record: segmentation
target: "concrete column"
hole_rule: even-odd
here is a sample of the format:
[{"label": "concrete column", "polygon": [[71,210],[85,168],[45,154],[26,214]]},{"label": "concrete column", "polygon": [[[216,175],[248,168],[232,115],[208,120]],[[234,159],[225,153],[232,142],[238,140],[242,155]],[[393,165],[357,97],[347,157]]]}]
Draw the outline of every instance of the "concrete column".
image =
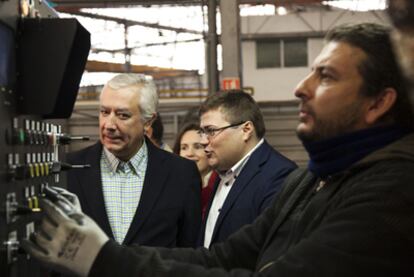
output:
[{"label": "concrete column", "polygon": [[[239,0],[220,0],[221,24],[221,40],[223,60],[223,69],[221,73],[221,76],[223,80],[222,84],[222,88],[226,89],[231,88],[237,88],[237,77],[239,80],[239,86],[242,87],[242,59],[241,50],[240,27],[239,5]],[[227,82],[230,86],[225,86]]]},{"label": "concrete column", "polygon": [[209,27],[207,39],[207,53],[206,58],[208,82],[208,93],[213,94],[219,90],[218,72],[217,63],[217,45],[218,41],[217,34],[216,21],[217,5],[216,0],[208,0],[208,27]]}]

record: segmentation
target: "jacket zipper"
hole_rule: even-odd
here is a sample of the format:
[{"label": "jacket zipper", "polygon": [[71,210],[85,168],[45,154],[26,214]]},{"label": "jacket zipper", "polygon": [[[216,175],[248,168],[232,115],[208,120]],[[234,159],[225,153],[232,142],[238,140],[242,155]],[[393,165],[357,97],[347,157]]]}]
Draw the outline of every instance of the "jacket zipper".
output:
[{"label": "jacket zipper", "polygon": [[272,261],[265,264],[265,265],[260,268],[258,272],[260,273],[266,269],[271,266],[276,262]]}]

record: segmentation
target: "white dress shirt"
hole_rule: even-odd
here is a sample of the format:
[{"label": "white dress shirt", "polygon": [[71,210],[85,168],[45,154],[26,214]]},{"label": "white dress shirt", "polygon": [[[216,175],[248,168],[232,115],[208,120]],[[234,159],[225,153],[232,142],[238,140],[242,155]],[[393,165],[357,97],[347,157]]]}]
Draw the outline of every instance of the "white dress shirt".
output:
[{"label": "white dress shirt", "polygon": [[223,174],[219,173],[220,181],[216,192],[210,209],[208,214],[205,231],[204,238],[204,247],[209,249],[214,229],[222,207],[237,177],[240,173],[252,154],[264,141],[264,139],[261,139],[252,150],[247,153],[240,161],[236,163],[233,167]]}]

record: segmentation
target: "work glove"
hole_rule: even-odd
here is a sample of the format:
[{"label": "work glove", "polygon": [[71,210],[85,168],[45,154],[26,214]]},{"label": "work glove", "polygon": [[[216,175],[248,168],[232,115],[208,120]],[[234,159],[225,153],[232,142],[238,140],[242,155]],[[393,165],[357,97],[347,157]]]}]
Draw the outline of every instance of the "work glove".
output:
[{"label": "work glove", "polygon": [[[59,187],[53,186],[54,187],[48,186],[46,187],[45,187],[43,193],[44,191],[45,196],[51,200],[56,203],[57,200],[62,200],[56,204],[63,204],[67,203],[68,200],[72,205],[73,207],[75,212],[82,213],[80,202],[77,196],[74,194],[65,189]],[[60,207],[64,209],[66,208],[62,207]]]},{"label": "work glove", "polygon": [[22,246],[27,253],[54,269],[63,273],[67,273],[74,274],[78,276],[87,276],[96,257],[103,246],[109,239],[106,235],[91,218],[80,212],[76,212],[76,208],[72,204],[64,203],[65,209],[61,208],[62,203],[58,200],[53,203],[49,200],[41,199],[41,207],[45,214],[37,233],[33,233],[31,237],[22,241]]}]

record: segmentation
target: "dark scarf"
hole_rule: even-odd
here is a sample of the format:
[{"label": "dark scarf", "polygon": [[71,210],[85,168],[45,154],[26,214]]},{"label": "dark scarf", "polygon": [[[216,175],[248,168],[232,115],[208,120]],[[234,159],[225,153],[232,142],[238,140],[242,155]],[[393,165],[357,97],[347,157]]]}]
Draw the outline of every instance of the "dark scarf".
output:
[{"label": "dark scarf", "polygon": [[304,142],[303,144],[310,157],[310,160],[307,168],[317,176],[322,178],[335,173],[342,171],[369,154],[397,140],[410,132],[398,126],[392,125],[393,126],[371,128],[358,131],[335,137],[321,141],[308,143]]}]

